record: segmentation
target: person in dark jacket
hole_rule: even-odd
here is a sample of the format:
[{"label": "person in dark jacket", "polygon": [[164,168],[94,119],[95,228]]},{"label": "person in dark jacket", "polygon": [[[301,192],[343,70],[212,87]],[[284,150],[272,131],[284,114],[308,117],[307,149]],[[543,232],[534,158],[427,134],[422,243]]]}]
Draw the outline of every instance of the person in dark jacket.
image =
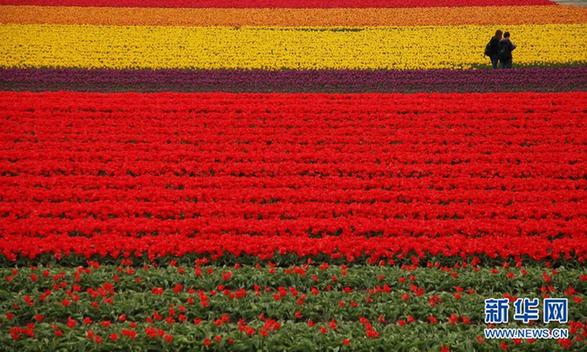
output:
[{"label": "person in dark jacket", "polygon": [[512,51],[517,47],[510,41],[510,32],[505,32],[502,38],[499,43],[499,49],[498,56],[500,63],[500,68],[512,68],[513,57],[512,56]]},{"label": "person in dark jacket", "polygon": [[502,38],[502,32],[501,30],[497,30],[495,34],[490,40],[486,47],[485,51],[485,55],[490,57],[488,58],[490,58],[493,69],[496,69],[498,66],[499,57],[498,59],[499,46],[499,43]]}]

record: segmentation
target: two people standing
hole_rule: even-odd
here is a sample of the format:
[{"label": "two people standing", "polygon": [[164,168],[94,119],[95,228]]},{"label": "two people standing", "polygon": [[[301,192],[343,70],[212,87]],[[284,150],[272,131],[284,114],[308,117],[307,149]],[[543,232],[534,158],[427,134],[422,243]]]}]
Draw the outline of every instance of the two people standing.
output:
[{"label": "two people standing", "polygon": [[510,33],[508,32],[503,33],[501,30],[497,30],[495,34],[491,39],[487,45],[485,49],[485,55],[490,57],[491,62],[493,69],[502,68],[512,68],[512,60],[513,62],[512,52],[517,47],[510,41]]}]

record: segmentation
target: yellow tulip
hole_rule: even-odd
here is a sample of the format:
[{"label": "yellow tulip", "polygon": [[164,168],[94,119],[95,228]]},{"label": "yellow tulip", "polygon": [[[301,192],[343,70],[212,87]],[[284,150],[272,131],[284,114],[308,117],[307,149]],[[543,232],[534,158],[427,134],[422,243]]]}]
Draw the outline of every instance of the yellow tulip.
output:
[{"label": "yellow tulip", "polygon": [[[453,69],[471,68],[488,62],[482,53],[486,43],[498,26],[428,26],[406,27],[326,28],[307,27],[303,28],[256,27],[234,28],[222,27],[130,26],[60,25],[25,25],[10,24],[0,26],[0,67],[53,67],[116,68],[269,69],[422,69],[444,68]],[[514,53],[514,64],[521,65],[587,63],[587,24],[544,24],[500,26],[512,33],[512,40],[519,47]]]}]

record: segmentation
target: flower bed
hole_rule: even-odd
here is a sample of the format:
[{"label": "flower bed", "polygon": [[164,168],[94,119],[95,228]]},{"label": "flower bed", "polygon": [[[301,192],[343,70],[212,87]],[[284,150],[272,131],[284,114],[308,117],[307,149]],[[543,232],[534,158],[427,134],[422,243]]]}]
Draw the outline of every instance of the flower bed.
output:
[{"label": "flower bed", "polygon": [[[585,125],[587,121],[587,9],[540,0],[332,0],[218,0],[119,0],[0,0],[0,351],[58,351],[585,351],[587,334],[587,212],[584,205],[587,190]],[[510,31],[516,45],[513,70],[491,70],[483,49],[497,28]],[[508,339],[484,334],[486,328],[518,328],[517,332],[569,332],[562,339]],[[494,318],[492,301],[507,305],[506,313]],[[534,298],[544,311],[531,313]],[[561,300],[547,311],[549,299]]]},{"label": "flower bed", "polygon": [[[586,248],[585,236],[586,215],[576,190],[585,186],[583,150],[576,135],[584,122],[585,93],[431,94],[406,95],[392,94],[334,95],[306,94],[169,94],[3,93],[2,98],[5,106],[0,174],[4,177],[0,210],[2,217],[1,231],[6,241],[0,244],[4,256],[10,260],[52,253],[60,257],[73,253],[87,257],[129,255],[155,257],[193,254],[213,257],[246,255],[269,259],[276,255],[294,254],[298,257],[325,256],[350,260],[363,257],[378,260],[413,254],[424,259],[428,256],[476,256],[585,261]],[[496,110],[493,101],[508,101],[506,108]]]},{"label": "flower bed", "polygon": [[[278,349],[316,351],[334,348],[344,350],[369,350],[393,345],[400,349],[416,348],[445,350],[450,347],[488,351],[512,347],[555,350],[581,347],[587,334],[587,326],[580,321],[587,313],[584,293],[587,276],[581,268],[545,269],[541,266],[527,266],[483,268],[473,263],[445,266],[430,261],[427,269],[409,265],[403,267],[330,265],[320,262],[295,266],[255,265],[214,266],[200,260],[188,265],[150,266],[131,266],[129,261],[123,260],[114,265],[104,265],[91,261],[75,268],[56,265],[0,270],[4,294],[11,293],[0,305],[0,323],[10,326],[9,333],[0,336],[0,344],[10,349],[26,349],[32,344],[41,349],[68,349],[72,344],[88,350],[130,349],[134,348],[164,350],[273,350]],[[509,341],[486,340],[479,332],[483,322],[481,307],[486,296],[505,297],[513,301],[519,296],[549,296],[550,294],[569,298],[571,337],[565,340]]]},{"label": "flower bed", "polygon": [[[49,25],[36,24],[27,25],[6,24],[0,27],[0,35],[8,39],[0,44],[0,67],[7,68],[51,68],[172,69],[262,69],[266,70],[369,69],[403,70],[424,69],[468,69],[487,65],[489,59],[482,55],[484,46],[495,31],[495,26],[429,26],[340,28],[336,27],[317,28],[313,27],[242,27],[122,26]],[[552,65],[584,65],[587,61],[587,23],[574,24],[512,25],[507,27],[517,37],[516,65],[521,66]],[[454,38],[459,38],[458,51],[454,47]]]},{"label": "flower bed", "polygon": [[543,91],[548,92],[581,91],[587,90],[587,66],[554,68],[544,67],[513,69],[508,71],[470,70],[425,70],[411,71],[321,70],[289,71],[239,70],[116,70],[96,69],[92,70],[74,69],[8,69],[0,70],[0,89],[20,91],[54,91],[69,90],[114,92],[119,91],[178,91],[197,91],[208,92],[212,91],[235,92],[402,92],[409,93],[426,91],[431,92],[474,92]]},{"label": "flower bed", "polygon": [[95,7],[99,6],[114,7],[162,7],[195,8],[362,8],[413,7],[446,7],[469,6],[478,6],[545,5],[553,5],[553,1],[545,0],[330,0],[326,1],[316,0],[167,0],[163,2],[155,0],[0,0],[0,5],[71,6],[86,6]]}]

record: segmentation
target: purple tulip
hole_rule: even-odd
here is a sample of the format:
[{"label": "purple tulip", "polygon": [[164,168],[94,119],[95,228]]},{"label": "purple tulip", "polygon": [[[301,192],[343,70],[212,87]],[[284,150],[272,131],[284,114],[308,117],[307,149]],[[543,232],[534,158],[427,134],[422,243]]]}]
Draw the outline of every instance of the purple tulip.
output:
[{"label": "purple tulip", "polygon": [[89,70],[79,69],[0,69],[0,89],[5,90],[32,91],[56,90],[93,91],[213,91],[236,92],[482,92],[507,91],[587,91],[587,65],[578,67],[550,67],[520,68],[508,70],[421,70],[399,71],[375,70],[306,70],[302,71],[224,70],[122,70],[100,69]]}]

